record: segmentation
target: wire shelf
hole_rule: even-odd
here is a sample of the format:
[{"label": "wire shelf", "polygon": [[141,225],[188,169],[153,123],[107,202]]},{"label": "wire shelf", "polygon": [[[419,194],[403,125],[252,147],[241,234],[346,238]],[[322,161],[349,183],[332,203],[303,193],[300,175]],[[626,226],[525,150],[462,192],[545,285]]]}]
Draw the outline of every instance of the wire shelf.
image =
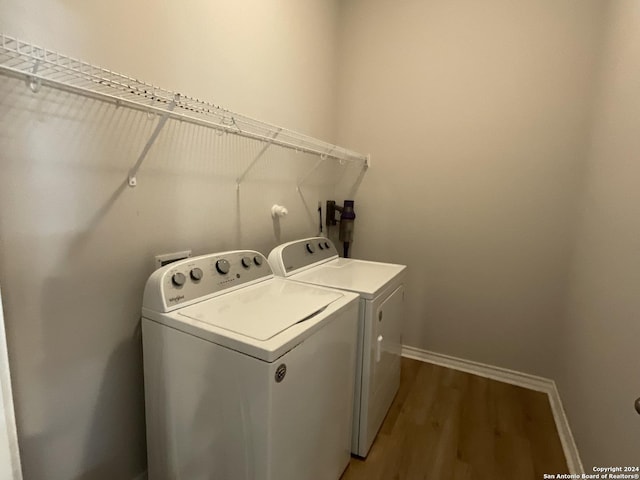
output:
[{"label": "wire shelf", "polygon": [[90,64],[26,42],[1,34],[0,57],[0,73],[25,79],[29,87],[35,92],[43,85],[144,111],[161,115],[166,119],[175,119],[261,141],[302,152],[320,155],[323,159],[328,158],[351,162],[361,162],[364,167],[368,166],[368,156],[280,127],[270,124],[230,111],[212,103],[167,90],[110,70]]}]

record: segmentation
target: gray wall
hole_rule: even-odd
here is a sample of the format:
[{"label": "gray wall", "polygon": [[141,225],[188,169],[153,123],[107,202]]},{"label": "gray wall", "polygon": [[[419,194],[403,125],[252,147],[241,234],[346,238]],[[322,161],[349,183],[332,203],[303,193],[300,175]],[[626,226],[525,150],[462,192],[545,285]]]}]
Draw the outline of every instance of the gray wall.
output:
[{"label": "gray wall", "polygon": [[[192,247],[195,254],[231,248],[255,248],[266,253],[278,242],[316,233],[315,205],[318,199],[355,197],[358,217],[354,255],[409,264],[408,315],[404,335],[405,344],[557,379],[585,463],[631,464],[639,447],[631,403],[640,392],[632,340],[638,337],[638,261],[636,132],[638,71],[637,2],[585,0],[510,2],[383,0],[239,2],[71,2],[6,0],[0,4],[0,31],[286,126],[372,153],[374,167],[363,177],[359,170],[327,164],[299,195],[294,184],[317,160],[273,148],[236,193],[234,181],[262,146],[182,124],[169,124],[141,170],[137,189],[125,187],[125,177],[156,122],[145,115],[46,89],[34,96],[21,82],[0,76],[0,273],[24,470],[27,479],[128,479],[144,469],[143,393],[138,322],[142,289],[156,253]],[[267,210],[278,201],[291,211],[277,232]]]},{"label": "gray wall", "polygon": [[339,108],[339,140],[372,152],[374,166],[362,182],[356,201],[359,222],[353,255],[408,263],[407,318],[404,331],[404,344],[545,376],[554,376],[574,232],[577,203],[582,184],[594,74],[600,46],[605,2],[594,0],[512,2],[507,0],[478,2],[471,0],[427,1],[350,0],[342,3]]},{"label": "gray wall", "polygon": [[[135,190],[125,185],[126,176],[158,120],[143,114],[46,88],[34,95],[22,81],[0,76],[0,274],[24,475],[27,480],[131,479],[145,469],[145,451],[141,351],[139,320],[144,282],[152,270],[154,254],[191,248],[194,254],[251,247],[266,253],[279,242],[317,233],[316,204],[333,194],[333,182],[344,169],[329,162],[297,193],[296,183],[315,163],[318,158],[273,147],[236,192],[235,181],[263,145],[181,123],[169,122],[142,167]],[[71,2],[10,0],[0,3],[0,30],[76,57],[331,141],[333,130],[336,4],[325,0],[260,2],[193,1],[189,2]],[[285,204],[291,213],[280,222],[280,236],[269,215],[272,203]]]},{"label": "gray wall", "polygon": [[640,396],[640,361],[638,357],[638,340],[640,336],[640,183],[640,137],[639,133],[640,99],[638,88],[640,79],[640,4],[635,0],[611,1],[608,28],[588,158],[587,182],[580,214],[580,225],[571,277],[567,316],[562,335],[563,345],[557,358],[558,368],[557,382],[587,470],[593,465],[637,465],[640,458],[640,419],[633,407],[634,400]]},{"label": "gray wall", "polygon": [[403,343],[433,351],[553,378],[557,382],[587,472],[595,465],[635,465],[640,451],[639,422],[632,403],[640,394],[637,353],[640,271],[638,131],[640,65],[639,2],[583,0],[513,2],[505,1],[424,1],[350,0],[342,3],[338,140],[373,153],[374,167],[362,181],[356,199],[359,222],[354,255],[409,263],[408,310]]}]

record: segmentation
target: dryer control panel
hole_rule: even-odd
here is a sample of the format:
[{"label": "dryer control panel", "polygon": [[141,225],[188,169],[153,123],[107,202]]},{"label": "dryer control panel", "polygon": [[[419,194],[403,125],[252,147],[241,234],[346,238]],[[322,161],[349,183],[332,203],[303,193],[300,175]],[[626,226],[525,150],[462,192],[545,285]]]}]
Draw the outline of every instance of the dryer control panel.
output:
[{"label": "dryer control panel", "polygon": [[216,253],[190,258],[167,265],[155,271],[148,280],[145,289],[143,301],[143,308],[161,312],[168,312],[180,307],[213,297],[237,288],[266,280],[273,277],[271,269],[265,257],[257,251],[245,250]]},{"label": "dryer control panel", "polygon": [[313,237],[283,244],[275,248],[269,255],[269,262],[275,274],[279,276],[288,276],[300,270],[338,257],[338,253],[332,241],[324,237]]}]

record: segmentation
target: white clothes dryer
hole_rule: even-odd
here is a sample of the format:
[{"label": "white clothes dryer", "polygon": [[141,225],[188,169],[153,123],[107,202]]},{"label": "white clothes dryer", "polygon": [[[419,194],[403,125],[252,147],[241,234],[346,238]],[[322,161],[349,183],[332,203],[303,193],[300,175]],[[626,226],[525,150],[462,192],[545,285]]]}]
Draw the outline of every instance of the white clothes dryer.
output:
[{"label": "white clothes dryer", "polygon": [[232,251],[186,259],[158,269],[148,279],[144,293],[142,324],[149,480],[301,480],[337,480],[349,463],[357,328],[358,295],[309,285],[297,284],[274,277],[265,257],[256,251]]},{"label": "white clothes dryer", "polygon": [[400,381],[401,331],[404,303],[404,277],[406,266],[401,265],[340,258],[334,245],[328,238],[314,237],[282,244],[271,251],[268,258],[274,274],[299,283],[329,287],[356,293],[360,296],[359,309],[358,338],[352,443],[352,453],[362,457],[366,457],[388,411],[398,389]]}]

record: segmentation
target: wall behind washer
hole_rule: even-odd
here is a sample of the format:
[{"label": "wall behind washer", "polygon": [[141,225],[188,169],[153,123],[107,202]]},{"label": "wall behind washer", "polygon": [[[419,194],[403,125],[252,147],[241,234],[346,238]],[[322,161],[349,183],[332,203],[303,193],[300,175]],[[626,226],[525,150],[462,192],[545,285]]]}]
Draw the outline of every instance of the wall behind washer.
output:
[{"label": "wall behind washer", "polygon": [[[353,255],[408,264],[407,313],[403,342],[408,345],[535,374],[554,377],[576,220],[577,204],[582,186],[593,89],[607,3],[596,0],[551,0],[516,2],[505,0],[407,0],[399,3],[386,0],[348,0],[341,2],[339,114],[338,140],[372,152],[373,167],[363,180],[355,197],[358,222]],[[346,187],[339,194],[350,195],[353,191]]]},{"label": "wall behind washer", "polygon": [[[261,144],[170,121],[139,172],[137,189],[126,187],[126,176],[158,120],[147,115],[47,88],[34,95],[23,82],[0,75],[0,271],[23,471],[28,480],[132,479],[146,468],[139,320],[143,288],[155,254],[189,248],[198,253],[250,247],[267,253],[276,243],[317,233],[316,201],[333,196],[332,182],[341,171],[330,162],[297,193],[295,183],[318,159],[272,147],[237,192],[234,181],[261,149]],[[123,1],[95,2],[40,0],[5,0],[0,5],[0,31],[170,89],[196,96],[253,116],[331,141],[333,136],[336,4],[325,0],[260,2],[193,0],[186,2]],[[288,206],[290,214],[275,229],[269,210],[274,202]]]}]

